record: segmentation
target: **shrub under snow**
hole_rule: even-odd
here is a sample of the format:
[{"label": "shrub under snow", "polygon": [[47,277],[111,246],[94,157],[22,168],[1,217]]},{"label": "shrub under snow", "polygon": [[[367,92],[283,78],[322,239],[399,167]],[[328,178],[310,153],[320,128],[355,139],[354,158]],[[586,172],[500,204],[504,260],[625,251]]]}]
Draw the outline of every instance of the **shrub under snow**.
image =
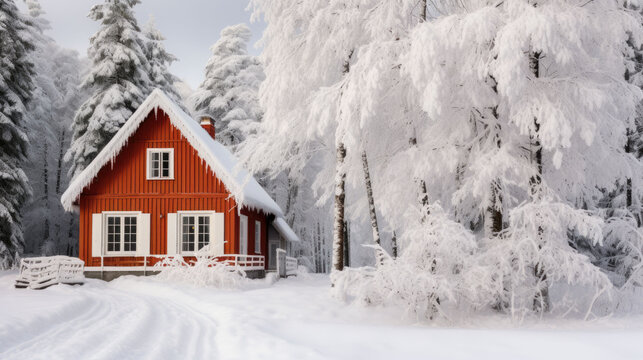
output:
[{"label": "shrub under snow", "polygon": [[446,316],[444,310],[447,304],[457,304],[462,300],[469,297],[463,276],[470,271],[465,268],[471,264],[472,257],[477,247],[474,235],[460,224],[449,219],[438,205],[428,207],[430,214],[425,220],[424,224],[406,231],[400,240],[407,243],[398,259],[390,258],[382,248],[376,246],[376,251],[383,253],[383,262],[376,267],[350,268],[331,274],[335,295],[345,300],[353,299],[363,304],[376,305],[387,305],[392,304],[402,306],[409,315],[414,315],[418,318],[433,318],[439,314]]},{"label": "shrub under snow", "polygon": [[586,318],[593,314],[596,302],[601,304],[602,311],[607,313],[618,306],[620,297],[606,274],[585,255],[580,253],[569,244],[570,235],[584,238],[594,246],[599,246],[603,238],[602,232],[603,220],[588,211],[578,210],[548,198],[538,202],[523,203],[510,212],[508,228],[498,236],[488,239],[476,239],[471,231],[453,220],[438,206],[431,206],[423,225],[411,229],[401,236],[406,245],[398,259],[391,258],[378,246],[375,251],[383,254],[383,261],[375,267],[349,268],[332,274],[335,295],[344,300],[355,301],[367,305],[387,305],[400,306],[419,319],[433,319],[437,316],[449,319],[466,310],[501,311],[519,321],[528,316],[539,315],[550,309],[555,316],[581,315]]},{"label": "shrub under snow", "polygon": [[238,288],[247,281],[246,275],[244,271],[227,263],[218,261],[214,258],[209,256],[197,255],[196,260],[188,262],[180,255],[166,258],[154,265],[154,270],[161,272],[155,278],[165,281],[192,285],[200,287],[233,288]]}]

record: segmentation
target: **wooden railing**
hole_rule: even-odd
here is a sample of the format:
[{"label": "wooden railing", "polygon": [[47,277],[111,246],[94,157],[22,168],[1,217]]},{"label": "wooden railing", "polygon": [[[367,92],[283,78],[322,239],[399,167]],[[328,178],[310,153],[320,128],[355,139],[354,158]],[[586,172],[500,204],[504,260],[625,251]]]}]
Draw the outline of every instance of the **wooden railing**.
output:
[{"label": "wooden railing", "polygon": [[[101,256],[101,264],[100,268],[94,268],[93,271],[142,271],[146,275],[147,271],[152,271],[155,264],[174,255],[148,255],[135,258],[128,262],[131,266],[111,266],[105,265],[105,259],[109,258]],[[265,270],[265,256],[259,255],[229,254],[217,256],[213,258],[218,262],[224,263],[230,266],[239,268],[246,271],[253,270]],[[194,256],[185,256],[186,259],[194,258]],[[186,261],[190,264],[190,259]]]},{"label": "wooden railing", "polygon": [[215,257],[216,261],[225,262],[232,266],[240,267],[244,270],[263,270],[265,267],[265,257],[261,255],[254,255],[232,254],[227,255],[223,255]]},{"label": "wooden railing", "polygon": [[286,255],[288,253],[284,250],[279,248],[276,250],[277,262],[277,272],[280,277],[296,276],[297,270],[298,262],[296,258],[290,257]]},{"label": "wooden railing", "polygon": [[297,273],[298,262],[296,258],[286,256],[286,276],[295,276]]},{"label": "wooden railing", "polygon": [[22,288],[42,289],[59,283],[68,284],[79,284],[84,283],[85,278],[83,273],[84,263],[82,260],[65,256],[52,256],[50,257],[45,257],[25,258],[21,260],[20,271],[19,277],[16,280],[15,287]]}]

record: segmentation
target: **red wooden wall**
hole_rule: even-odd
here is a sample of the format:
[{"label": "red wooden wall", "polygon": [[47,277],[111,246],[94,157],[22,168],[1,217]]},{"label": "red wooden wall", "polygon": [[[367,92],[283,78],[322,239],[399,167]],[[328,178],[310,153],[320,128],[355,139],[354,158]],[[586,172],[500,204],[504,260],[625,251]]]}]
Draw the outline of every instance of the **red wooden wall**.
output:
[{"label": "red wooden wall", "polygon": [[[114,160],[103,167],[94,180],[81,194],[79,203],[80,212],[79,256],[87,266],[100,266],[100,258],[91,258],[92,214],[104,211],[139,211],[150,214],[150,254],[167,254],[167,214],[190,210],[207,210],[225,213],[225,254],[238,253],[239,218],[236,203],[222,183],[205,164],[188,142],[170,122],[167,114],[159,110],[150,113]],[[148,148],[174,148],[174,180],[146,180],[146,153]],[[255,254],[254,243],[254,220],[262,221],[263,230],[261,255],[267,255],[267,234],[265,213],[243,208],[242,213],[248,216],[250,224],[248,246],[248,254]],[[135,266],[141,263],[142,258],[126,257],[104,257],[104,266]]]}]

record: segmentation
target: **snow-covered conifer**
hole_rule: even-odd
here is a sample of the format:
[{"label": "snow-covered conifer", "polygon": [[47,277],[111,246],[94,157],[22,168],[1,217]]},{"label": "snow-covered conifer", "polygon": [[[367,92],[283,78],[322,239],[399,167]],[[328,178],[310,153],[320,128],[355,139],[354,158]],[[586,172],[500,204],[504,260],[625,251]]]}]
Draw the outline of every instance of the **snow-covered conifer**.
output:
[{"label": "snow-covered conifer", "polygon": [[151,83],[151,87],[155,88],[159,88],[174,100],[181,105],[182,101],[176,90],[174,85],[179,79],[169,71],[169,67],[172,63],[178,60],[175,56],[169,53],[164,47],[163,42],[165,39],[161,32],[157,28],[153,17],[151,17],[143,29],[143,34],[145,38],[144,43],[144,49],[145,55],[149,64],[149,78]]},{"label": "snow-covered conifer", "polygon": [[[243,133],[252,132],[253,123],[258,121],[261,117],[261,110],[258,100],[258,88],[264,77],[262,67],[258,59],[254,56],[248,54],[247,44],[251,36],[251,31],[244,23],[224,28],[221,32],[220,38],[211,48],[212,54],[205,68],[205,79],[192,96],[191,105],[196,115],[207,114],[214,119],[217,131],[217,139],[226,145],[234,146],[243,140]],[[242,130],[246,126],[250,127]]]},{"label": "snow-covered conifer", "polygon": [[91,96],[78,110],[74,118],[73,131],[73,142],[65,157],[67,161],[71,161],[70,176],[75,176],[85,168],[137,108],[151,90],[149,75],[149,66],[143,49],[144,41],[133,12],[133,7],[141,2],[139,0],[107,0],[102,4],[93,6],[89,14],[91,19],[100,23],[101,27],[90,39],[89,57],[92,63],[90,71],[83,83],[83,88],[90,92]]},{"label": "snow-covered conifer", "polygon": [[34,47],[31,32],[31,25],[18,10],[13,0],[1,0],[0,5],[0,58],[0,135],[0,194],[0,270],[14,265],[23,251],[24,244],[20,210],[30,194],[30,187],[22,166],[28,151],[28,138],[24,131],[26,106],[32,97],[34,69],[29,56]]}]

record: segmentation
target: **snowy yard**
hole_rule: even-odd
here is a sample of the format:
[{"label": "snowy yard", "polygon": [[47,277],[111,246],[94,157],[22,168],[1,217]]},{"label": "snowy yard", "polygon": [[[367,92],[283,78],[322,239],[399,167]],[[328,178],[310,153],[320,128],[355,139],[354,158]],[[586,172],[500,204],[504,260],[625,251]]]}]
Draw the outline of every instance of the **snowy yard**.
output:
[{"label": "snowy yard", "polygon": [[55,286],[41,291],[13,289],[14,272],[1,272],[0,277],[0,359],[66,358],[133,359],[145,358],[166,359],[474,359],[643,359],[643,317],[604,319],[587,323],[554,321],[514,328],[497,320],[478,320],[463,328],[438,327],[415,324],[391,310],[364,308],[341,303],[329,295],[329,277],[316,275],[283,280],[271,286],[263,280],[256,280],[251,287],[243,290],[223,290],[183,287],[162,283],[151,278],[126,277],[110,282],[91,280],[83,286]]}]

